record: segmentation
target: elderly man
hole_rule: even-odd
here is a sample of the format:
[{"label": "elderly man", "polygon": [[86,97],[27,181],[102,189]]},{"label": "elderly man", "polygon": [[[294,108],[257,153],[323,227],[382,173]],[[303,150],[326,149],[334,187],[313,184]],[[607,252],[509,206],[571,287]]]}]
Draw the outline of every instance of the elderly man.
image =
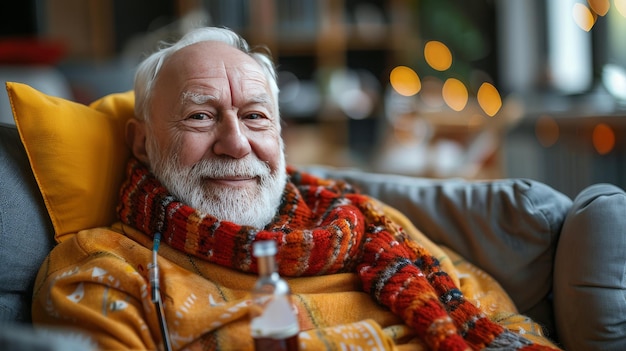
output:
[{"label": "elderly man", "polygon": [[[170,344],[173,349],[245,350],[254,348],[249,327],[250,292],[256,278],[257,266],[251,252],[253,241],[275,240],[280,273],[289,280],[300,325],[299,343],[302,350],[335,349],[417,350],[426,349],[456,350],[477,349],[537,350],[555,347],[540,335],[531,335],[536,325],[515,314],[514,308],[496,283],[487,279],[468,297],[446,253],[435,247],[398,212],[357,192],[344,182],[319,179],[286,166],[278,106],[278,89],[273,64],[267,55],[251,51],[244,40],[228,29],[204,28],[193,31],[174,44],[151,55],[139,66],[135,80],[136,118],[128,122],[126,137],[134,156],[129,162],[118,208],[119,222],[108,227],[85,230],[58,245],[43,264],[35,287],[33,322],[82,328],[100,349],[158,349]],[[161,309],[154,305],[150,273],[156,236],[163,242],[159,251]]]}]

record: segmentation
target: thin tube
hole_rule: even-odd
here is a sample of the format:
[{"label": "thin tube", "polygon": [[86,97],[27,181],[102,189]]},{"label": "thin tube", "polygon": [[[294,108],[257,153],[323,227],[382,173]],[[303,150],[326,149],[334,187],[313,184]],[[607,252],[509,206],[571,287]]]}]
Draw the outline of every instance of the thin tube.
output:
[{"label": "thin tube", "polygon": [[154,237],[152,255],[152,263],[148,265],[150,278],[151,292],[151,300],[155,305],[158,317],[163,343],[164,351],[170,351],[172,350],[170,338],[164,311],[164,309],[160,293],[160,285],[158,263],[157,259],[160,242],[161,233],[155,233]]}]

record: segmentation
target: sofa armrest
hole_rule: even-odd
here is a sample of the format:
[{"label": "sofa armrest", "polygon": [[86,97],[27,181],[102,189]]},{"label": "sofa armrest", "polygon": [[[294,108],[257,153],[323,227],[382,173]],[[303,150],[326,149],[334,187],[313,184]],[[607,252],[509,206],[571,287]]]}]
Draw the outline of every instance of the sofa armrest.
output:
[{"label": "sofa armrest", "polygon": [[560,340],[566,349],[577,350],[626,350],[626,191],[612,184],[594,184],[582,190],[576,197],[564,224],[555,261],[554,294],[554,310]]}]

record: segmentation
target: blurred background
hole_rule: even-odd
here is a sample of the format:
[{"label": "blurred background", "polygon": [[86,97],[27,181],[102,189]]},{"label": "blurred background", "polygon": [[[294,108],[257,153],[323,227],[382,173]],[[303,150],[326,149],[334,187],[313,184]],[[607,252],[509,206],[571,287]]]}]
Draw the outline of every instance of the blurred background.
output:
[{"label": "blurred background", "polygon": [[[108,93],[131,90],[134,70],[139,61],[163,42],[172,42],[191,28],[208,25],[225,26],[238,31],[252,44],[270,48],[279,70],[280,99],[288,161],[293,164],[319,164],[425,177],[481,179],[527,177],[542,181],[571,196],[590,184],[604,181],[626,187],[626,0],[155,0],[22,0],[0,4],[0,80],[24,82],[46,93],[88,103]],[[0,94],[0,123],[13,123],[6,94]]]}]

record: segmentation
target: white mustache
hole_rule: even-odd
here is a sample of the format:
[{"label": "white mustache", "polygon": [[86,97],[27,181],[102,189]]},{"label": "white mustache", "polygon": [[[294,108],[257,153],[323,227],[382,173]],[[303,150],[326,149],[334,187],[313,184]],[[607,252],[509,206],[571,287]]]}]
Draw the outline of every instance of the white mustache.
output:
[{"label": "white mustache", "polygon": [[250,158],[243,160],[228,159],[222,158],[208,160],[204,159],[192,166],[189,173],[198,177],[209,178],[247,177],[249,178],[260,177],[266,177],[270,175],[271,171],[269,164],[256,158]]}]

